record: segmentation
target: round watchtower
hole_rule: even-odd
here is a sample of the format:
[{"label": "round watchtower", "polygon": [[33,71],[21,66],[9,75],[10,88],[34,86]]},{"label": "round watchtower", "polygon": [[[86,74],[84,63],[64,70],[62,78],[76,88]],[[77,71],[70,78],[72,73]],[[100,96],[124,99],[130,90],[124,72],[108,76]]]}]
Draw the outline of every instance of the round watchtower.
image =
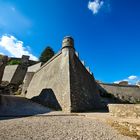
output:
[{"label": "round watchtower", "polygon": [[64,38],[62,42],[62,49],[65,48],[73,48],[74,50],[74,41],[72,37],[71,36],[68,36],[64,37]]}]

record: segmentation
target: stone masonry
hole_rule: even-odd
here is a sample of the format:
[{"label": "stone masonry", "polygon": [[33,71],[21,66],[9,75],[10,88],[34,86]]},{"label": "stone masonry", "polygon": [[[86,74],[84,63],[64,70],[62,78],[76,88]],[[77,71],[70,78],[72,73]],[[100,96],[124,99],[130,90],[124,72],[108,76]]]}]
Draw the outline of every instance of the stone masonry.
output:
[{"label": "stone masonry", "polygon": [[29,56],[27,56],[23,55],[21,59],[21,64],[17,65],[7,65],[5,68],[3,76],[2,81],[7,81],[11,84],[15,84],[18,85],[22,84],[23,81],[27,71],[29,63]]},{"label": "stone masonry", "polygon": [[101,107],[100,97],[97,89],[95,80],[93,76],[87,70],[78,57],[75,52],[74,44],[74,40],[70,37],[65,37],[62,43],[62,48],[60,52],[58,53],[50,60],[39,69],[34,75],[27,90],[27,92],[26,97],[32,99],[36,99],[41,102],[39,103],[43,103],[45,104],[48,100],[50,106],[56,108],[56,103],[59,107],[59,109],[61,109],[66,112],[83,111],[90,111]]}]

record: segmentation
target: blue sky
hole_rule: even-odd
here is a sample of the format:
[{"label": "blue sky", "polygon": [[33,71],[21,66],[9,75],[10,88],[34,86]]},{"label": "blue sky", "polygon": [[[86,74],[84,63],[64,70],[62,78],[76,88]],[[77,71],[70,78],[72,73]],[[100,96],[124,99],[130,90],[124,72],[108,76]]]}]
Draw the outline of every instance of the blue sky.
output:
[{"label": "blue sky", "polygon": [[91,70],[94,74],[95,78],[105,82],[111,82],[123,80],[126,80],[132,83],[139,81],[140,77],[140,65],[139,61],[140,43],[140,0],[71,0],[0,0],[0,53],[5,54],[11,56],[16,56],[18,57],[24,54],[30,55],[32,59],[36,59],[44,48],[49,45],[57,52],[61,47],[61,42],[64,36],[70,35],[74,38],[75,42],[75,49],[79,52],[81,60],[84,60],[87,66],[89,66]]}]

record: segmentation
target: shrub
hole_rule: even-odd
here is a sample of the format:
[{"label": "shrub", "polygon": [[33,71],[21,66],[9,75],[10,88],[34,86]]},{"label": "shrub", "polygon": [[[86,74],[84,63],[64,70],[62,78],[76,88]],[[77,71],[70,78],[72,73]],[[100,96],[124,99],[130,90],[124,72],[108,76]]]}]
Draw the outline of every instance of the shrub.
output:
[{"label": "shrub", "polygon": [[8,63],[8,65],[17,65],[21,64],[21,61],[17,60],[10,60]]}]

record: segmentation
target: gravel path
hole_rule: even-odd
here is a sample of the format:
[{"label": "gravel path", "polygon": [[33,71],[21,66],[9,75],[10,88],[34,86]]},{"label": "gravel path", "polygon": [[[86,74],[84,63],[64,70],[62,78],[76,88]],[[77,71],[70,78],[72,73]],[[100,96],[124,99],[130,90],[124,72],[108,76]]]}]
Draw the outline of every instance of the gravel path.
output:
[{"label": "gravel path", "polygon": [[40,116],[36,117],[32,117],[13,119],[5,120],[1,120],[0,123],[0,140],[132,140],[132,138],[129,138],[121,135],[111,127],[101,122],[80,116]]}]

